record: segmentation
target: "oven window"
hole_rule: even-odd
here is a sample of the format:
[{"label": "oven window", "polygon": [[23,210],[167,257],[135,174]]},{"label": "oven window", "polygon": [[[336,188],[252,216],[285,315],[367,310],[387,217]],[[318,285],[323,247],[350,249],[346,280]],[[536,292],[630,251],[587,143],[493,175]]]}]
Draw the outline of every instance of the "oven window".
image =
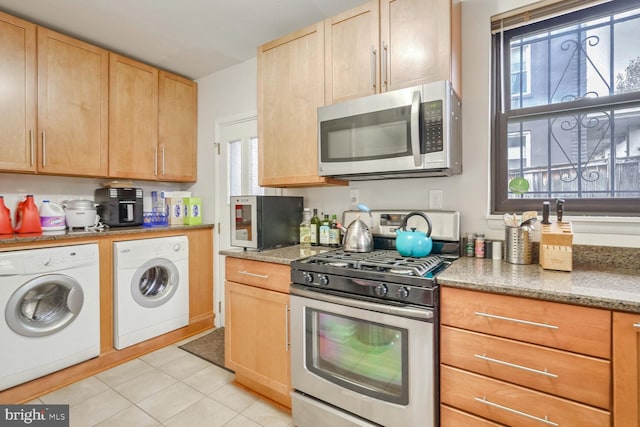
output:
[{"label": "oven window", "polygon": [[404,405],[408,404],[408,355],[407,350],[408,330],[307,308],[306,313],[306,367],[317,375],[341,386],[373,398]]}]

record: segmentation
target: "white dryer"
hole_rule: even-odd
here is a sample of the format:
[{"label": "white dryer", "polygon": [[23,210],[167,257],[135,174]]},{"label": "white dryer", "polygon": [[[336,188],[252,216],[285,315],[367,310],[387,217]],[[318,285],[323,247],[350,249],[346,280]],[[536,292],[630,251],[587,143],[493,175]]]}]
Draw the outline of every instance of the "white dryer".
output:
[{"label": "white dryer", "polygon": [[100,352],[100,301],[99,252],[97,244],[68,246],[4,252],[0,252],[0,306],[3,315],[0,322],[0,340],[2,347],[0,354],[0,391],[97,356]]},{"label": "white dryer", "polygon": [[168,237],[114,242],[114,345],[116,349],[121,349],[179,328],[188,325],[189,317],[189,263],[188,240],[186,236]]}]

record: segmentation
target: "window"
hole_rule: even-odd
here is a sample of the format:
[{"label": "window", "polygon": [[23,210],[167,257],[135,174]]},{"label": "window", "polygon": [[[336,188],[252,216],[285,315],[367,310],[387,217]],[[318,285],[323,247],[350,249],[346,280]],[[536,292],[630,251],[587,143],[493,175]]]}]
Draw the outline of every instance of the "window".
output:
[{"label": "window", "polygon": [[[571,0],[540,7],[553,9],[553,16],[504,26],[504,18],[494,17],[493,28],[494,63],[493,84],[495,116],[492,143],[492,212],[497,213],[541,209],[542,200],[566,199],[565,207],[571,214],[640,216],[640,50],[640,6],[637,1],[616,0],[584,8],[584,2]],[[509,191],[509,182],[515,178],[525,178],[529,184],[528,192],[522,193]],[[557,9],[572,7],[582,3],[582,9],[566,13]],[[519,15],[542,13],[546,11],[534,10]]]},{"label": "window", "polygon": [[228,192],[229,196],[250,195],[264,195],[264,189],[258,185],[258,140],[255,136],[244,139],[240,139],[229,142],[228,159]]}]

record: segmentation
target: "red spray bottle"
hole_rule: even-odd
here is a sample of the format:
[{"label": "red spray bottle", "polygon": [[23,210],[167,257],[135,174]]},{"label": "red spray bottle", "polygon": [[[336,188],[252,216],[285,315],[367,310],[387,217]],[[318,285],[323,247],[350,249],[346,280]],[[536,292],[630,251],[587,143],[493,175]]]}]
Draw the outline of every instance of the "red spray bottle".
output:
[{"label": "red spray bottle", "polygon": [[27,195],[25,200],[19,202],[15,217],[16,223],[15,232],[19,234],[37,233],[41,233],[42,231],[38,209],[35,203],[32,195]]}]

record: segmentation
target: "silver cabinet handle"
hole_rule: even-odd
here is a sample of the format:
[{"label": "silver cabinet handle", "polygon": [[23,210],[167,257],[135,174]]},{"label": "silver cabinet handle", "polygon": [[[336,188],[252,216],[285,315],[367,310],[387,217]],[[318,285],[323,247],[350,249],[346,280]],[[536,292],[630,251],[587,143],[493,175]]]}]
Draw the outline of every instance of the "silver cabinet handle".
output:
[{"label": "silver cabinet handle", "polygon": [[290,347],[289,340],[289,323],[290,309],[289,304],[285,305],[285,351],[288,352]]},{"label": "silver cabinet handle", "polygon": [[239,274],[265,279],[269,279],[269,275],[265,275],[253,273],[245,271],[239,271]]},{"label": "silver cabinet handle", "polygon": [[545,418],[536,417],[530,414],[513,409],[490,401],[485,398],[487,397],[480,398],[475,396],[474,400],[492,407],[496,408],[531,419],[537,421],[541,422],[547,425],[555,426],[559,426],[559,424],[554,422],[550,421],[546,415]]},{"label": "silver cabinet handle", "polygon": [[633,326],[635,328],[640,329],[640,322],[638,323],[634,323]]},{"label": "silver cabinet handle", "polygon": [[539,370],[520,365],[515,364],[497,359],[491,358],[486,356],[486,354],[481,355],[479,354],[474,354],[474,357],[482,360],[506,366],[511,367],[538,374],[554,378],[558,378],[558,375],[549,372],[545,369],[544,371]]},{"label": "silver cabinet handle", "polygon": [[528,325],[542,327],[552,329],[559,329],[558,326],[546,324],[535,322],[518,319],[495,315],[490,314],[481,312],[475,312],[475,315],[486,317],[494,319],[509,321]]},{"label": "silver cabinet handle", "polygon": [[382,62],[381,66],[383,71],[383,81],[382,86],[386,91],[388,88],[388,68],[387,64],[388,56],[388,44],[386,44],[383,40],[383,51]]},{"label": "silver cabinet handle", "polygon": [[154,176],[157,176],[158,174],[158,151],[156,147],[154,150]]},{"label": "silver cabinet handle", "polygon": [[376,60],[377,52],[374,45],[373,47],[372,45],[371,54],[371,86],[375,94],[376,86]]},{"label": "silver cabinet handle", "polygon": [[46,136],[45,131],[42,131],[42,166],[45,167],[46,165]]},{"label": "silver cabinet handle", "polygon": [[162,171],[161,173],[163,177],[165,174],[165,147],[163,143],[161,151],[162,153],[161,157],[162,159]]},{"label": "silver cabinet handle", "polygon": [[33,134],[34,134],[33,130],[29,130],[30,148],[31,157],[30,164],[32,167],[34,164],[35,159],[34,146],[34,138]]}]

